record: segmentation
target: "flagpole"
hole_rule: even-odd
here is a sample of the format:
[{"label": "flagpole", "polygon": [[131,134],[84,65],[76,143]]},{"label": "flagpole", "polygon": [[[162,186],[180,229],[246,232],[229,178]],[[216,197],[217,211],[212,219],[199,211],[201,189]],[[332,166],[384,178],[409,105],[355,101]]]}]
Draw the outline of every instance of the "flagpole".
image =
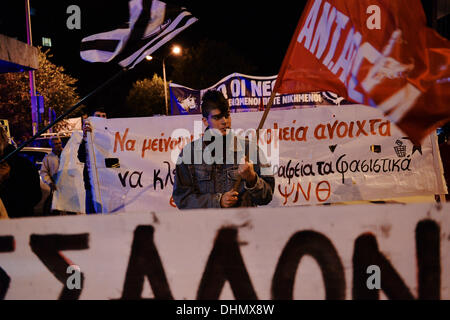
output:
[{"label": "flagpole", "polygon": [[[280,82],[284,75],[288,66],[288,62],[290,55],[291,55],[297,39],[300,32],[300,28],[302,23],[302,19],[301,18],[294,33],[295,36],[291,40],[281,66],[274,85],[269,101],[265,109],[256,131],[256,139],[257,146],[259,139],[259,132],[262,128],[269,113],[271,107],[272,107],[274,99],[280,85]],[[242,180],[242,176],[238,176],[238,177],[233,187],[234,190],[237,191]]]},{"label": "flagpole", "polygon": [[[265,109],[262,117],[256,130],[256,143],[258,146],[259,136],[259,132],[262,128],[269,113],[270,109],[273,104],[274,99],[276,94],[275,88],[277,88],[276,84],[278,81],[278,76],[276,80],[276,81],[267,105]],[[234,190],[238,192],[240,191],[238,189],[241,183],[242,179],[243,178],[239,175],[233,186],[233,190]],[[248,161],[247,156],[246,159]]]},{"label": "flagpole", "polygon": [[38,138],[42,134],[51,128],[56,124],[62,120],[68,115],[74,111],[94,95],[106,87],[110,84],[115,80],[124,74],[129,68],[123,68],[113,76],[107,80],[101,85],[95,89],[79,101],[73,106],[58,117],[51,123],[39,131],[31,138],[20,145],[20,146],[10,153],[2,158],[0,161],[0,163],[7,160],[15,154],[22,150],[25,146],[29,144]]}]

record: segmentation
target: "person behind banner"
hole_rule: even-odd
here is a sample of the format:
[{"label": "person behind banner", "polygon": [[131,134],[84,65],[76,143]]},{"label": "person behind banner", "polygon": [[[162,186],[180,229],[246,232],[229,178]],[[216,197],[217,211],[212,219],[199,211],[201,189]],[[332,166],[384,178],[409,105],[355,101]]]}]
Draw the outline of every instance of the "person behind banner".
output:
[{"label": "person behind banner", "polygon": [[[0,163],[0,199],[3,204],[7,214],[11,218],[29,217],[34,216],[34,207],[40,200],[42,196],[40,185],[40,180],[38,171],[31,161],[22,156],[16,154],[7,160]],[[15,150],[15,147],[9,143],[5,128],[0,125],[0,158],[2,158]]]},{"label": "person behind banner", "polygon": [[[83,123],[83,138],[80,144],[78,151],[77,157],[80,162],[84,163],[83,172],[83,178],[85,190],[85,212],[88,214],[98,213],[97,206],[94,200],[92,191],[92,186],[90,182],[89,173],[89,169],[87,161],[87,151],[86,147],[87,139],[87,133],[92,131],[89,121],[85,120]],[[95,108],[91,114],[91,116],[95,117],[99,117],[106,118],[106,113],[104,109],[99,107],[100,108]]]},{"label": "person behind banner", "polygon": [[[41,168],[40,173],[42,179],[50,188],[50,194],[47,199],[44,206],[44,215],[48,215],[52,214],[51,205],[54,191],[56,190],[56,181],[60,160],[61,155],[63,148],[61,139],[58,137],[53,137],[50,141],[50,145],[52,148],[52,152],[46,155],[43,160]],[[59,214],[58,210],[56,214]]]},{"label": "person behind banner", "polygon": [[[179,209],[209,208],[251,207],[259,205],[266,205],[271,202],[273,194],[275,181],[271,171],[267,167],[267,161],[261,161],[263,156],[256,144],[236,136],[231,129],[231,118],[228,104],[222,93],[218,91],[210,90],[203,95],[202,106],[203,123],[207,127],[202,138],[196,140],[184,147],[178,158],[175,171],[174,184],[172,196],[175,203]],[[248,155],[258,155],[249,159]]]}]

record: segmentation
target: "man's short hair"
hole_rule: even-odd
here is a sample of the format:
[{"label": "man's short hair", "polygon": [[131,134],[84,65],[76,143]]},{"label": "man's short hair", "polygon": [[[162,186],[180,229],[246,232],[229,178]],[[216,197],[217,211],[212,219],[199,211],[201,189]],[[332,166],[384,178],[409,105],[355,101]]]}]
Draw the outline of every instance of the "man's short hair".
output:
[{"label": "man's short hair", "polygon": [[50,146],[52,146],[53,148],[54,141],[59,140],[62,142],[61,138],[58,136],[54,136],[56,137],[51,137],[50,141],[49,142]]},{"label": "man's short hair", "polygon": [[225,113],[229,112],[229,106],[227,101],[223,95],[222,92],[215,90],[208,90],[203,96],[201,105],[202,113],[203,117],[207,118],[208,117],[211,110],[215,109],[219,109],[221,113],[225,114]]},{"label": "man's short hair", "polygon": [[106,113],[105,108],[103,107],[93,107],[95,108],[91,108],[90,116],[94,116],[95,112],[99,112]]}]

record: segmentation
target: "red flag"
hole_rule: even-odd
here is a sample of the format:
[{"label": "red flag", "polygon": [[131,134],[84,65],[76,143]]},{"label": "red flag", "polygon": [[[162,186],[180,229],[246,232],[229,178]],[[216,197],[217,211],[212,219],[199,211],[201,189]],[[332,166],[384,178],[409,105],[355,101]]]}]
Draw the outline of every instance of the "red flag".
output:
[{"label": "red flag", "polygon": [[[420,0],[360,0],[356,1],[340,0],[310,0],[304,10],[280,70],[275,90],[280,93],[292,93],[318,91],[332,91],[354,102],[380,108],[390,120],[396,123],[416,144],[434,129],[450,120],[450,42],[426,26],[426,20]],[[380,29],[374,28],[378,16]]]}]

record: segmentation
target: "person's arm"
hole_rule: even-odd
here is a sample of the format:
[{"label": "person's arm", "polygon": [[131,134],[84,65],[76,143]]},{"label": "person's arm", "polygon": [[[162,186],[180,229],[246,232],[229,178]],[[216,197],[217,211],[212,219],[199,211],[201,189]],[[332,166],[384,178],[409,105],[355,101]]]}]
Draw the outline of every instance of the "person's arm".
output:
[{"label": "person's arm", "polygon": [[86,143],[84,139],[83,139],[80,144],[78,150],[77,156],[79,161],[83,163],[87,162],[86,161]]},{"label": "person's arm", "polygon": [[220,202],[221,200],[222,194],[218,193],[210,193],[202,194],[194,185],[193,178],[187,165],[183,163],[176,165],[173,191],[172,196],[174,201],[179,209],[209,208],[221,208]]},{"label": "person's arm", "polygon": [[[251,177],[253,176],[253,180],[245,181],[244,186],[245,190],[248,191],[253,203],[257,205],[266,205],[272,201],[275,184],[275,180],[272,173],[270,165],[265,155],[260,148],[255,145],[251,145],[250,148],[257,148],[258,153],[257,162],[256,164],[247,164],[241,169],[248,169],[243,171],[244,176]],[[244,168],[247,166],[249,168]]]},{"label": "person's arm", "polygon": [[254,168],[256,175],[256,180],[253,185],[249,186],[245,181],[244,189],[248,191],[253,202],[257,205],[265,205],[269,204],[272,200],[275,183],[275,180],[273,176],[265,176],[261,175],[261,171],[259,165],[255,165]]},{"label": "person's arm", "polygon": [[53,182],[52,179],[50,172],[49,159],[49,155],[46,155],[43,160],[40,172],[40,175],[42,179],[47,185],[51,186]]},{"label": "person's arm", "polygon": [[92,132],[92,130],[89,122],[86,120],[83,124],[83,137],[81,143],[80,143],[77,155],[78,159],[81,163],[86,163],[87,154],[86,145],[87,134],[88,132]]}]

